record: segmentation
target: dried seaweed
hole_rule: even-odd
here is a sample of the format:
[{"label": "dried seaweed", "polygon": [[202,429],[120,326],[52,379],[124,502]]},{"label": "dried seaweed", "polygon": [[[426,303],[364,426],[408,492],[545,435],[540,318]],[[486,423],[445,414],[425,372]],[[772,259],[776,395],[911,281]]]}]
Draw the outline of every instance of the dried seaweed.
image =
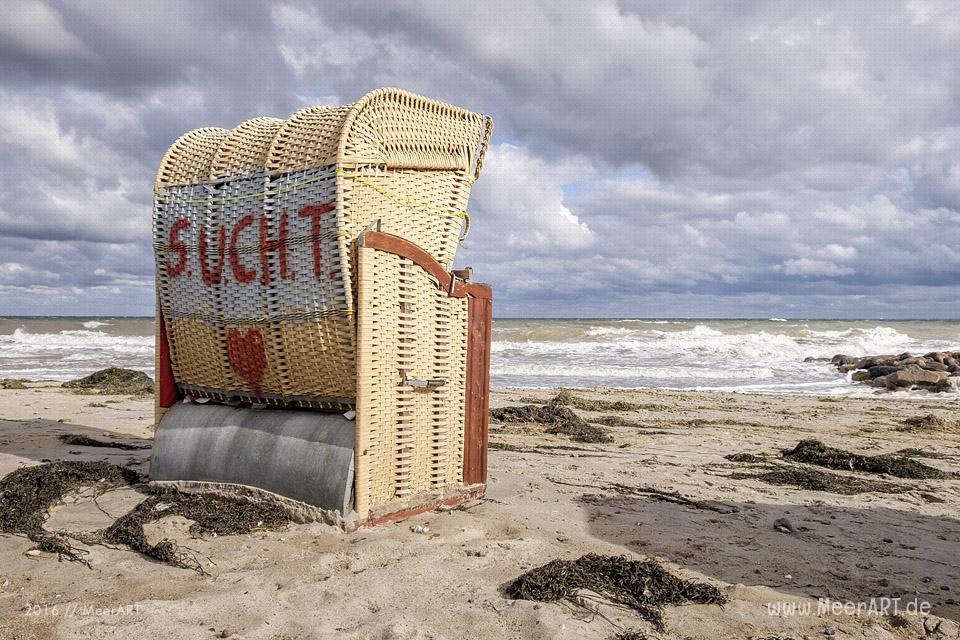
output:
[{"label": "dried seaweed", "polygon": [[530,405],[523,405],[491,409],[490,414],[492,418],[501,422],[512,423],[564,424],[580,424],[585,422],[580,416],[568,408],[548,405],[544,406]]},{"label": "dried seaweed", "polygon": [[680,605],[690,603],[724,605],[727,599],[715,586],[682,579],[672,574],[654,560],[633,560],[623,556],[608,556],[589,553],[576,560],[555,560],[526,572],[504,587],[505,594],[510,598],[546,602],[565,601],[573,605],[585,607],[585,598],[593,594],[613,604],[634,610],[643,618],[663,630],[663,606],[668,605]]},{"label": "dried seaweed", "polygon": [[833,469],[857,471],[885,474],[901,478],[920,479],[941,479],[955,477],[954,475],[905,457],[892,454],[869,456],[858,454],[827,446],[815,439],[807,439],[799,442],[794,449],[783,451],[783,458],[807,464],[813,464]]},{"label": "dried seaweed", "polygon": [[960,431],[960,423],[932,414],[921,415],[908,418],[903,421],[902,425],[897,427],[897,431],[912,432],[933,432],[944,431],[949,432]]},{"label": "dried seaweed", "polygon": [[574,441],[586,443],[608,443],[614,441],[608,430],[600,426],[591,424],[584,422],[572,424],[568,423],[562,424],[557,424],[548,428],[545,432],[551,434],[567,435]]},{"label": "dried seaweed", "polygon": [[149,395],[154,393],[154,384],[152,379],[142,372],[134,370],[115,367],[111,367],[93,373],[83,378],[62,383],[63,387],[73,389],[78,393],[89,393],[105,395]]},{"label": "dried seaweed", "polygon": [[595,418],[591,418],[590,423],[600,424],[605,426],[626,427],[641,429],[653,429],[657,427],[637,421],[626,419],[620,416],[610,415]]},{"label": "dried seaweed", "polygon": [[131,469],[104,462],[74,461],[64,461],[18,469],[0,479],[0,531],[24,535],[37,544],[37,549],[58,554],[58,558],[87,563],[82,557],[87,552],[75,548],[62,536],[48,532],[43,527],[49,508],[60,502],[64,495],[82,486],[93,484],[101,489],[140,482],[140,475]]},{"label": "dried seaweed", "polygon": [[57,438],[66,444],[71,445],[96,447],[113,448],[124,450],[142,450],[151,448],[151,444],[135,444],[116,441],[111,441],[101,440],[78,434],[62,434]]},{"label": "dried seaweed", "polygon": [[0,389],[19,390],[26,389],[26,383],[29,380],[14,378],[5,378],[0,380]]},{"label": "dried seaweed", "polygon": [[571,407],[583,410],[596,412],[607,411],[623,412],[639,410],[640,405],[623,401],[610,401],[590,399],[575,395],[569,389],[562,389],[547,403],[553,405]]},{"label": "dried seaweed", "polygon": [[753,464],[758,463],[767,462],[767,457],[761,454],[743,453],[736,453],[723,456],[728,460],[734,462]]},{"label": "dried seaweed", "polygon": [[[211,534],[230,535],[246,533],[259,528],[274,528],[289,523],[289,514],[280,506],[260,503],[241,497],[181,493],[171,490],[149,497],[104,530],[85,536],[66,534],[87,544],[106,543],[124,544],[145,555],[167,563],[205,573],[194,555],[181,549],[175,542],[165,539],[152,546],[146,538],[142,525],[170,515],[179,515],[194,521],[189,531],[195,535]],[[65,535],[49,532],[43,529],[49,508],[61,501],[64,495],[83,486],[93,485],[102,490],[141,482],[141,476],[131,469],[104,462],[67,461],[21,468],[0,479],[0,531],[24,535],[36,544],[35,549],[58,554],[58,558],[88,563],[83,557],[87,552],[72,546]]]},{"label": "dried seaweed", "polygon": [[933,451],[916,448],[905,448],[897,451],[896,454],[901,456],[910,457],[917,457],[933,459],[947,459],[949,456]]},{"label": "dried seaweed", "polygon": [[909,487],[902,487],[891,483],[867,480],[811,469],[800,468],[790,466],[760,473],[733,473],[726,477],[733,479],[753,479],[770,484],[781,486],[790,486],[815,491],[821,491],[845,495],[853,495],[870,492],[887,493],[901,493],[909,490]]},{"label": "dried seaweed", "polygon": [[493,419],[503,422],[514,423],[532,423],[552,425],[545,431],[550,434],[557,434],[570,436],[574,441],[589,443],[605,443],[613,440],[608,431],[602,427],[590,424],[572,410],[566,407],[552,404],[546,405],[526,405],[491,409],[490,414]]},{"label": "dried seaweed", "polygon": [[202,574],[206,573],[194,554],[182,549],[173,540],[165,539],[151,545],[144,532],[144,525],[168,516],[179,515],[193,521],[190,530],[191,535],[200,536],[205,534],[232,535],[248,533],[256,529],[271,529],[286,525],[289,521],[289,514],[279,506],[259,503],[245,498],[201,493],[195,494],[167,490],[149,498],[118,519],[103,532],[104,541],[123,544],[149,557],[179,567],[192,569]]}]

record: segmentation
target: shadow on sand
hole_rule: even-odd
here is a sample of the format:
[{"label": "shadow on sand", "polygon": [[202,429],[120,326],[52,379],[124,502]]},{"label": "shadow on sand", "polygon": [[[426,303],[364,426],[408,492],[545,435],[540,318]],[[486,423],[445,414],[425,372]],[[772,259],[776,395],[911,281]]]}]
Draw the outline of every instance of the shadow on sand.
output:
[{"label": "shadow on sand", "polygon": [[91,460],[106,461],[119,465],[134,464],[137,471],[144,472],[151,453],[151,449],[125,450],[105,447],[65,444],[58,437],[65,434],[83,435],[98,440],[122,442],[137,445],[152,445],[152,439],[139,438],[89,426],[37,418],[26,420],[0,420],[0,474],[6,474],[22,465],[25,460],[44,462],[60,460]]},{"label": "shadow on sand", "polygon": [[[634,552],[663,559],[729,583],[768,586],[791,594],[837,601],[868,602],[873,598],[902,596],[902,601],[930,602],[930,613],[960,621],[960,520],[949,517],[936,517],[879,506],[867,509],[811,503],[804,505],[778,505],[747,503],[731,504],[733,513],[719,513],[641,497],[586,494],[580,499],[589,516],[591,533],[601,539],[627,547]],[[774,528],[774,522],[786,517],[795,532],[786,534]]]}]

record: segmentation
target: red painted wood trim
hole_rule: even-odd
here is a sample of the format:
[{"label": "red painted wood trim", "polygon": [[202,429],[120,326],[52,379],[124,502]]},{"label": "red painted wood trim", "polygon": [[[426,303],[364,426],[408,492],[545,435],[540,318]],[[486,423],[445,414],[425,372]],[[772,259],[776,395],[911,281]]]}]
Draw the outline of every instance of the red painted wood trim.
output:
[{"label": "red painted wood trim", "polygon": [[463,475],[465,484],[485,484],[487,477],[487,463],[489,412],[490,354],[492,317],[492,299],[471,298],[468,303],[468,328],[464,452],[464,464]]},{"label": "red painted wood trim", "polygon": [[486,486],[445,500],[432,501],[426,504],[414,507],[377,517],[372,518],[362,521],[357,524],[357,528],[362,528],[375,526],[401,520],[423,513],[434,510],[441,506],[456,506],[470,500],[482,497],[486,494]]},{"label": "red painted wood trim", "polygon": [[159,325],[158,329],[160,338],[159,369],[156,373],[159,406],[164,408],[171,407],[183,398],[177,389],[173,374],[169,345],[162,312],[158,317]]},{"label": "red painted wood trim", "polygon": [[359,246],[388,252],[411,260],[426,271],[438,281],[438,286],[441,290],[446,291],[453,297],[492,298],[492,290],[489,285],[480,283],[465,283],[461,281],[457,281],[452,292],[450,290],[450,283],[452,276],[426,251],[417,245],[401,237],[377,231],[366,231],[360,236]]}]

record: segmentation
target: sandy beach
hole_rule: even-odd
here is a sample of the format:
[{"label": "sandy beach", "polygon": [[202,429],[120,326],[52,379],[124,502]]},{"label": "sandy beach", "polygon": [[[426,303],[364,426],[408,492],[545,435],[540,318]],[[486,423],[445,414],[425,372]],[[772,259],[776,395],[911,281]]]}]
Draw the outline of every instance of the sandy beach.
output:
[{"label": "sandy beach", "polygon": [[[920,448],[917,460],[947,472],[960,471],[960,433],[903,431],[903,419],[922,414],[954,418],[956,403],[900,398],[846,398],[592,389],[577,391],[582,398],[627,400],[641,408],[617,414],[633,425],[610,428],[613,443],[583,445],[534,425],[491,425],[490,488],[486,498],[453,510],[420,515],[408,521],[347,533],[322,524],[290,525],[287,529],[192,540],[183,517],[165,518],[147,530],[152,539],[171,537],[207,559],[208,576],[155,562],[125,548],[88,547],[90,568],[46,554],[26,555],[33,543],[18,536],[0,535],[0,639],[159,637],[181,639],[225,637],[274,640],[300,638],[608,638],[628,628],[655,638],[960,638],[960,519],[960,479],[910,480],[841,470],[830,473],[893,485],[896,492],[847,495],[769,484],[751,477],[770,467],[730,461],[723,456],[738,453],[767,454],[774,468],[798,466],[778,459],[779,451],[813,436],[832,446],[870,455]],[[35,383],[22,390],[0,390],[0,474],[48,460],[106,460],[147,472],[149,451],[65,445],[56,437],[65,433],[148,444],[152,434],[152,400],[118,396],[75,395],[51,383]],[[600,604],[593,613],[569,605],[510,600],[501,587],[525,571],[554,559],[574,559],[588,552],[657,558],[678,575],[716,585],[729,600],[725,606],[693,605],[665,608],[666,631],[659,631],[630,611]],[[106,526],[144,497],[126,487],[93,499],[90,491],[79,491],[50,513],[48,530],[92,531]],[[520,404],[520,397],[550,398],[549,391],[496,390],[492,407]],[[885,598],[899,598],[897,616],[878,612]],[[875,609],[851,613],[858,602]]]}]

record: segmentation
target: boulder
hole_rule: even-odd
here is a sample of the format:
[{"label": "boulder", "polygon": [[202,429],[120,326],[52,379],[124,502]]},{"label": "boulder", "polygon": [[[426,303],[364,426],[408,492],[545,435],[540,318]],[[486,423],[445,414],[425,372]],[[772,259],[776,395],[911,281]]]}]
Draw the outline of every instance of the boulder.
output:
[{"label": "boulder", "polygon": [[944,379],[931,387],[930,388],[931,391],[943,393],[960,393],[960,377],[956,376],[952,376]]},{"label": "boulder", "polygon": [[845,364],[851,364],[855,363],[859,359],[854,357],[841,354],[837,354],[830,360],[832,364],[839,366]]},{"label": "boulder", "polygon": [[897,362],[897,357],[890,355],[880,355],[876,356],[867,356],[856,361],[857,368],[866,369],[875,366],[894,366]]},{"label": "boulder", "polygon": [[920,357],[908,357],[899,360],[898,363],[901,365],[909,365],[914,364],[919,366],[922,368],[926,368],[929,362],[926,358]]},{"label": "boulder", "polygon": [[946,372],[936,371],[928,371],[915,364],[911,364],[902,369],[886,376],[886,385],[888,389],[905,388],[910,388],[914,386],[930,386],[936,384],[949,376]]},{"label": "boulder", "polygon": [[860,368],[855,364],[843,364],[838,366],[838,371],[841,373],[847,373],[854,370]]},{"label": "boulder", "polygon": [[871,379],[871,374],[866,370],[857,370],[852,373],[851,379],[856,382],[862,382],[867,381]]},{"label": "boulder", "polygon": [[888,375],[897,371],[900,370],[900,367],[892,366],[877,365],[877,366],[870,367],[867,371],[870,378],[875,378]]},{"label": "boulder", "polygon": [[955,364],[948,367],[948,372],[952,374],[955,374],[960,373],[960,365],[956,364]]},{"label": "boulder", "polygon": [[939,362],[935,361],[928,360],[926,365],[922,365],[925,369],[933,371],[943,371],[945,372],[949,370],[948,366]]}]

